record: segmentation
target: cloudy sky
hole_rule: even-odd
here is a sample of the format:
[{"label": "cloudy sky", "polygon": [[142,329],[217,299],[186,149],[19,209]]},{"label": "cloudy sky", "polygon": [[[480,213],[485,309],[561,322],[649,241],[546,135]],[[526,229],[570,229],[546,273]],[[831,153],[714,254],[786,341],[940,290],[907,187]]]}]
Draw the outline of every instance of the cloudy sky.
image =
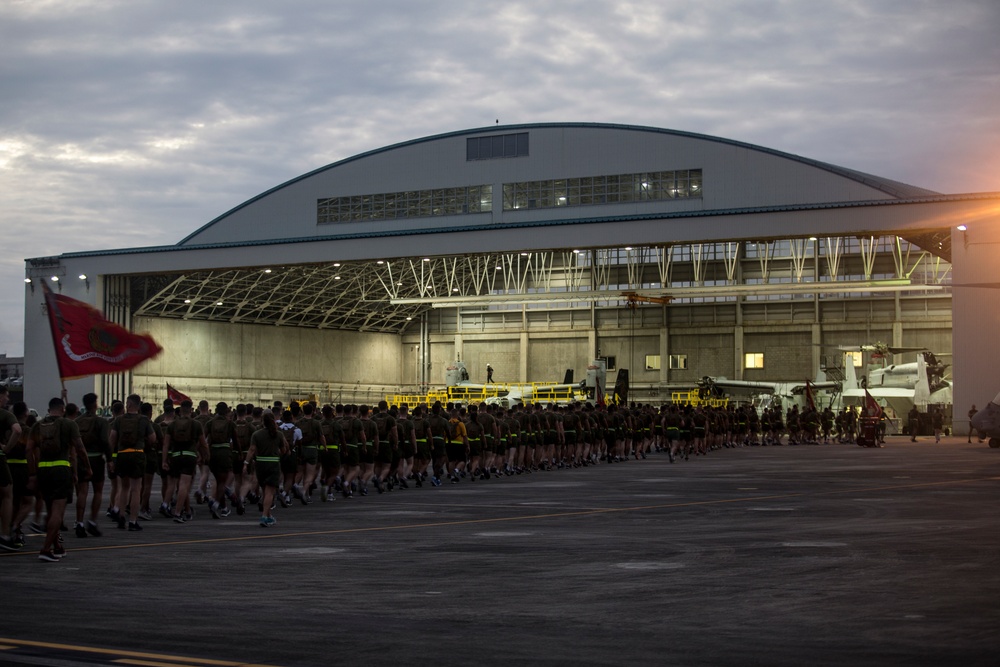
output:
[{"label": "cloudy sky", "polygon": [[296,1],[3,0],[0,4],[0,227],[4,236],[0,276],[0,353],[23,354],[24,259],[90,249],[171,244],[238,203],[299,174],[363,151],[428,135],[501,123],[572,121],[640,124],[709,134],[770,147],[948,193],[1000,190],[1000,4],[994,0],[836,0],[745,0],[610,2],[584,0],[476,3],[445,0]]}]

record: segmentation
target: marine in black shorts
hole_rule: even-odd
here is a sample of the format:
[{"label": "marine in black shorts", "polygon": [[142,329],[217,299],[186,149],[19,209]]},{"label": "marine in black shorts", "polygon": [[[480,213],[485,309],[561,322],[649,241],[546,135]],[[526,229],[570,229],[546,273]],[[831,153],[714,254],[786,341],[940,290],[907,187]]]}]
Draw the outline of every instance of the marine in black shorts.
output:
[{"label": "marine in black shorts", "polygon": [[65,403],[62,398],[52,398],[49,403],[48,416],[34,424],[29,434],[26,451],[29,475],[28,487],[36,487],[48,507],[48,517],[45,540],[39,554],[39,561],[58,562],[66,553],[59,540],[59,532],[63,519],[67,502],[71,498],[74,482],[74,465],[78,478],[85,479],[91,475],[90,466],[76,423],[64,417]]}]

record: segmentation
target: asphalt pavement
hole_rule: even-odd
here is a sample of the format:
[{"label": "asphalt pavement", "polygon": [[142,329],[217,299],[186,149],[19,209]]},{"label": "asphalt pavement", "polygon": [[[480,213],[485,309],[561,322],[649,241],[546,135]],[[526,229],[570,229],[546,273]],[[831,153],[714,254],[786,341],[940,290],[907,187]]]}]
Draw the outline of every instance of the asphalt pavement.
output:
[{"label": "asphalt pavement", "polygon": [[276,510],[277,525],[261,529],[255,512],[213,521],[204,505],[185,526],[157,517],[140,533],[127,532],[102,519],[103,538],[65,536],[68,555],[58,564],[37,561],[38,536],[20,554],[0,554],[0,665],[241,665],[330,666],[343,664],[486,665],[999,665],[1000,650],[1000,451],[952,437],[940,444],[892,437],[882,449],[835,445],[727,448],[671,465],[664,453],[643,460],[406,490]]}]

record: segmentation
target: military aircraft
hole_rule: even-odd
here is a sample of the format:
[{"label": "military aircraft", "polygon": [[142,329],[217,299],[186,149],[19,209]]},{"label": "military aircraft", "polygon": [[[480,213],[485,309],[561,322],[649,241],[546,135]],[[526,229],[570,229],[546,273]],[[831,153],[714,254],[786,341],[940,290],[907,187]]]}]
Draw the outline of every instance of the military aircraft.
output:
[{"label": "military aircraft", "polygon": [[724,377],[705,376],[698,384],[700,393],[705,397],[720,397],[724,394],[736,398],[747,398],[759,411],[775,406],[787,408],[797,404],[801,410],[808,407],[807,386],[812,392],[816,408],[835,407],[836,397],[841,388],[841,382],[828,380],[819,372],[815,381],[788,382],[778,382],[731,380]]},{"label": "military aircraft", "polygon": [[880,402],[888,406],[899,416],[906,415],[915,404],[921,412],[926,412],[928,405],[952,405],[953,395],[951,382],[943,378],[947,364],[941,363],[933,353],[923,350],[917,353],[915,361],[890,365],[872,370],[859,380],[851,357],[845,355],[845,379],[842,392],[843,401],[850,404],[863,404],[867,392]]},{"label": "military aircraft", "polygon": [[564,404],[576,401],[587,401],[589,397],[587,381],[572,383],[572,371],[568,370],[563,383],[495,383],[481,384],[469,382],[469,373],[463,361],[455,361],[446,368],[447,399],[462,403],[471,403],[483,401],[489,404],[495,404],[507,408],[526,403],[551,403]]},{"label": "military aircraft", "polygon": [[972,418],[970,424],[977,432],[981,437],[989,436],[989,448],[1000,448],[1000,392],[994,399],[982,409],[977,412]]}]

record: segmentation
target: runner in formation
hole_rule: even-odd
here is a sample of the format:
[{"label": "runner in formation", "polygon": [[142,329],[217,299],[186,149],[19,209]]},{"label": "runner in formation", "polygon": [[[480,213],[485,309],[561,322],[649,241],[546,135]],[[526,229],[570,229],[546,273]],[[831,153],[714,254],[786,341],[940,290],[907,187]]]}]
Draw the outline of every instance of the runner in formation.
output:
[{"label": "runner in formation", "polygon": [[275,404],[273,408],[218,403],[213,414],[204,400],[195,416],[192,401],[183,401],[177,411],[168,399],[159,417],[152,419],[152,407],[134,394],[115,404],[111,420],[98,415],[96,394],[83,396],[84,411],[55,397],[44,420],[34,422],[23,402],[6,411],[6,392],[0,393],[0,550],[17,550],[25,545],[25,524],[33,508],[39,518],[42,504],[48,512],[45,527],[32,523],[28,530],[45,533],[38,558],[57,563],[66,553],[61,532],[65,507],[77,490],[74,531],[77,538],[102,538],[97,522],[106,477],[113,480],[107,515],[120,529],[142,530],[140,521],[151,521],[150,500],[157,474],[161,515],[183,525],[196,515],[191,499],[208,505],[207,515],[218,521],[256,505],[261,528],[275,525],[274,505],[311,504],[316,493],[323,502],[367,496],[370,484],[379,492],[440,485],[443,478],[455,484],[644,459],[652,453],[664,452],[671,463],[730,447],[855,441],[857,424],[852,411],[767,408],[760,414],[752,407],[613,405],[597,408],[588,404],[515,406],[509,410],[492,404],[415,406],[355,405]]}]

